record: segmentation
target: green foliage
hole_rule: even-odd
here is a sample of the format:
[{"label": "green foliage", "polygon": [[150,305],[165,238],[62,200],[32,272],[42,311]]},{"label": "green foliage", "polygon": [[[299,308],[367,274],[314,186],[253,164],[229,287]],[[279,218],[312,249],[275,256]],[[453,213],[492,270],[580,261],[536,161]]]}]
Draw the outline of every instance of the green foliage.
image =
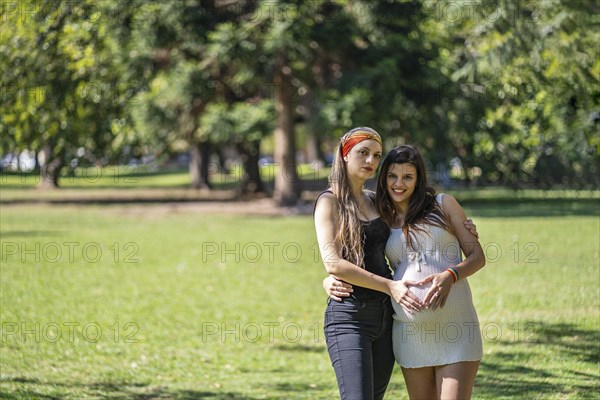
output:
[{"label": "green foliage", "polygon": [[102,158],[109,152],[113,138],[121,132],[124,118],[123,107],[127,100],[128,89],[120,79],[121,68],[113,62],[116,37],[112,36],[120,30],[118,18],[114,18],[116,5],[86,0],[81,2],[55,1],[51,5],[41,1],[31,1],[27,5],[16,2],[3,4],[1,17],[3,26],[0,37],[0,65],[3,72],[3,100],[0,107],[3,122],[0,126],[0,148],[3,152],[27,149],[37,150],[44,145],[49,145],[56,156],[74,158],[78,147],[84,147],[91,158]]},{"label": "green foliage", "polygon": [[600,11],[596,2],[561,0],[496,0],[440,2],[428,1],[270,1],[206,2],[201,0],[104,2],[90,0],[45,2],[39,0],[26,3],[6,2],[1,7],[0,66],[3,72],[0,135],[1,153],[51,146],[54,155],[66,161],[78,156],[78,149],[83,147],[86,159],[112,162],[143,153],[163,154],[207,141],[219,145],[231,140],[252,142],[269,135],[281,110],[275,105],[279,78],[285,77],[284,100],[291,104],[294,124],[302,122],[321,143],[338,137],[340,133],[356,125],[372,125],[386,137],[386,147],[402,142],[416,143],[434,165],[459,158],[466,173],[461,178],[487,183],[549,187],[555,185],[597,187],[600,140],[600,58],[598,52]]},{"label": "green foliage", "polygon": [[476,5],[463,3],[463,12],[471,6],[466,18],[451,21],[441,18],[435,23],[429,21],[431,31],[444,32],[444,37],[438,36],[450,50],[442,52],[447,73],[456,89],[450,92],[448,108],[450,129],[449,137],[467,164],[478,164],[485,172],[488,180],[511,184],[532,183],[547,186],[558,183],[565,183],[576,186],[598,185],[597,172],[600,119],[598,104],[600,97],[600,81],[597,46],[600,36],[598,29],[598,4],[584,1],[535,1],[524,4],[517,1],[505,0],[501,1],[484,1]]},{"label": "green foliage", "polygon": [[273,104],[267,100],[263,100],[256,103],[248,103],[236,102],[231,107],[224,103],[217,103],[209,105],[206,109],[200,121],[200,137],[217,143],[238,143],[260,141],[262,137],[273,131],[274,127],[274,118],[275,112],[273,108]]},{"label": "green foliage", "polygon": [[207,13],[200,1],[170,2],[150,1],[139,2],[138,6],[130,9],[132,17],[131,29],[127,44],[132,55],[131,68],[136,69],[144,64],[147,76],[145,83],[138,92],[131,110],[136,127],[142,136],[142,140],[153,145],[159,151],[169,150],[169,146],[179,140],[190,143],[194,141],[199,119],[206,102],[209,78],[200,64],[202,52],[206,45],[206,37],[209,32],[207,24]]}]

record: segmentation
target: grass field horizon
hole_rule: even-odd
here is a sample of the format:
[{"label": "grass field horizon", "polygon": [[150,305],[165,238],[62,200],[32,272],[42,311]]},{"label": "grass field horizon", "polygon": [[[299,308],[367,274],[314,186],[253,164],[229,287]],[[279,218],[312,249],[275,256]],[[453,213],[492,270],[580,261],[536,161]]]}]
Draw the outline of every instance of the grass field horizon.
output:
[{"label": "grass field horizon", "polygon": [[[137,197],[141,202],[151,200],[158,202],[162,199],[176,201],[237,200],[235,192],[240,185],[243,173],[238,165],[227,173],[215,170],[209,177],[214,191],[198,190],[190,188],[190,176],[187,170],[175,169],[154,171],[147,168],[120,166],[109,166],[102,168],[78,168],[72,175],[64,171],[60,180],[60,187],[52,190],[39,190],[39,185],[43,178],[37,173],[5,172],[0,173],[0,203],[37,202],[51,202],[55,200],[78,202],[111,200],[115,203]],[[453,194],[460,201],[476,206],[485,203],[542,203],[548,201],[577,203],[577,207],[597,207],[600,202],[600,189],[585,189],[563,188],[541,189],[527,186],[517,189],[494,185],[468,186],[463,182],[451,180],[449,185],[436,186],[437,190]],[[326,189],[330,168],[314,164],[299,164],[298,171],[303,191],[316,192]],[[277,172],[273,166],[266,165],[260,169],[262,178],[268,192],[272,191],[273,178]],[[367,180],[367,186],[374,188],[375,179]]]},{"label": "grass field horizon", "polygon": [[[192,212],[155,205],[63,205],[14,203],[0,206],[1,228],[0,308],[1,312],[0,389],[1,399],[69,399],[92,398],[129,399],[329,399],[338,397],[335,378],[324,344],[322,320],[326,297],[320,286],[325,273],[316,249],[314,229],[310,215],[287,217],[264,217]],[[600,216],[596,191],[579,196],[574,192],[532,193],[508,203],[483,190],[466,202],[466,213],[475,219],[488,260],[486,267],[469,279],[484,340],[484,355],[474,391],[473,399],[595,399],[600,389],[600,256]],[[396,367],[386,398],[407,399],[400,370]],[[22,189],[0,185],[4,196]]]}]

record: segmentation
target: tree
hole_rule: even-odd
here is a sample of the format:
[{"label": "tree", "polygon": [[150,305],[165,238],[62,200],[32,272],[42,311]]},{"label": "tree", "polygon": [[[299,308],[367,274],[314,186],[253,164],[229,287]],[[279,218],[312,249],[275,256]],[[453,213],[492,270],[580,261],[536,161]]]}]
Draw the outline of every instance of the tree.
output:
[{"label": "tree", "polygon": [[192,188],[209,188],[209,159],[212,144],[198,135],[200,119],[212,96],[211,89],[212,80],[202,62],[207,42],[207,36],[216,23],[217,14],[212,3],[191,0],[182,2],[140,1],[132,3],[129,7],[132,17],[132,26],[127,50],[130,55],[130,69],[139,71],[145,79],[145,86],[137,93],[136,102],[131,108],[136,127],[142,132],[147,141],[165,151],[174,143],[185,142],[189,148],[191,156],[189,166]]},{"label": "tree", "polygon": [[284,1],[277,3],[266,1],[260,2],[249,18],[243,18],[241,26],[250,33],[249,40],[257,46],[255,51],[262,55],[259,59],[261,76],[272,86],[274,106],[277,113],[277,122],[274,134],[275,150],[274,158],[279,170],[275,177],[274,198],[277,204],[285,206],[294,205],[299,198],[301,189],[296,167],[296,144],[295,125],[299,116],[298,109],[302,107],[303,96],[320,92],[325,81],[323,77],[328,75],[330,69],[339,68],[339,60],[348,49],[356,47],[352,40],[353,25],[348,13],[348,3],[342,0],[318,2],[308,0]]},{"label": "tree", "polygon": [[[480,164],[486,180],[519,187],[523,184],[541,184],[546,187],[558,183],[578,184],[587,181],[599,182],[596,173],[599,120],[598,100],[600,95],[597,43],[600,39],[596,18],[599,8],[597,3],[584,1],[536,1],[524,3],[514,0],[482,1],[476,8],[466,3],[462,4],[462,18],[438,19],[432,31],[448,33],[444,43],[448,49],[442,63],[448,77],[452,80],[455,90],[446,107],[450,121],[450,137],[459,154],[471,164]],[[557,175],[556,168],[562,169]]]},{"label": "tree", "polygon": [[68,159],[75,158],[81,148],[90,158],[100,158],[109,151],[115,135],[115,121],[122,119],[126,93],[121,89],[118,70],[112,64],[114,44],[109,33],[115,31],[110,27],[119,23],[114,16],[114,4],[99,4],[90,0],[78,2],[53,2],[33,1],[28,4],[11,3],[2,8],[3,29],[0,38],[0,47],[5,49],[0,54],[0,65],[3,71],[3,87],[6,88],[0,108],[3,121],[0,127],[2,149],[10,146],[37,151],[41,170],[41,187],[58,187],[61,170]]},{"label": "tree", "polygon": [[215,143],[226,143],[234,145],[241,157],[242,167],[241,183],[237,193],[241,196],[266,192],[260,173],[258,164],[259,160],[260,144],[262,138],[273,131],[275,114],[272,104],[269,100],[262,100],[254,103],[236,102],[230,105],[223,103],[214,103],[208,106],[201,120],[202,134],[208,137]]},{"label": "tree", "polygon": [[[264,133],[265,124],[258,128],[254,127],[247,131],[249,137],[246,141],[237,133],[209,132],[211,124],[205,126],[202,121],[209,121],[222,110],[240,109],[233,104],[253,98],[255,103],[263,95],[253,90],[256,80],[252,64],[256,60],[247,38],[248,32],[240,27],[239,19],[254,9],[254,3],[209,2],[197,0],[189,0],[182,2],[164,2],[160,1],[140,2],[136,8],[130,44],[130,52],[134,52],[137,59],[131,65],[145,69],[149,81],[146,88],[138,96],[139,104],[133,108],[136,124],[156,146],[162,142],[164,146],[177,141],[187,143],[191,152],[190,171],[193,188],[209,188],[210,156],[215,146],[221,145],[226,137],[235,137],[243,157],[257,156],[255,148],[260,139],[255,137],[256,132]],[[219,126],[241,126],[222,121]],[[254,176],[257,170],[257,165],[248,172]],[[205,112],[210,109],[212,114],[205,117]],[[259,184],[255,189],[263,189]]]}]

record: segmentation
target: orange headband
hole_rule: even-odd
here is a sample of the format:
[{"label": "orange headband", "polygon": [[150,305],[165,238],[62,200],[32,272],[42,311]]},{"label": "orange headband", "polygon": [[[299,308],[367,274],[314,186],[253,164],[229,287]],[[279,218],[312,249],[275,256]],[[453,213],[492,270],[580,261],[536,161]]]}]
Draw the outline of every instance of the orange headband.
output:
[{"label": "orange headband", "polygon": [[374,133],[362,130],[359,130],[351,134],[346,138],[342,146],[342,156],[346,156],[353,147],[357,144],[365,140],[373,140],[377,141],[381,145],[383,144],[379,135]]}]

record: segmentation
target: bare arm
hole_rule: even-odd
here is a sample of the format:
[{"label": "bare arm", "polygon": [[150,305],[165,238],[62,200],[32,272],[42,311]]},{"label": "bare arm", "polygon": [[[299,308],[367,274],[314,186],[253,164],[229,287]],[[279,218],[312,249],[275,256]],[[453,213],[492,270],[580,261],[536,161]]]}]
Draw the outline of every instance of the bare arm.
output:
[{"label": "bare arm", "polygon": [[352,284],[386,293],[392,297],[395,301],[411,310],[416,310],[421,308],[421,304],[415,295],[409,291],[407,286],[415,282],[395,281],[391,280],[370,272],[342,258],[334,245],[335,241],[336,224],[335,220],[336,210],[336,202],[333,195],[326,193],[321,196],[317,202],[315,210],[315,224],[320,253],[326,270],[331,275],[333,275],[339,279]]},{"label": "bare arm", "polygon": [[[340,302],[344,298],[349,297],[353,293],[353,289],[352,285],[348,283],[343,281],[332,275],[328,275],[325,279],[324,277],[322,284],[325,291],[329,297],[336,301]],[[474,236],[477,238],[479,237],[476,226],[471,219],[467,219],[464,223],[465,228]]]},{"label": "bare arm", "polygon": [[321,196],[317,203],[315,210],[315,224],[320,253],[327,273],[335,276],[342,280],[357,285],[382,292],[390,295],[390,280],[369,272],[342,258],[335,246],[335,236],[336,228],[334,219],[336,204],[334,196],[327,193]]},{"label": "bare arm", "polygon": [[[459,280],[467,277],[475,273],[485,265],[485,258],[484,253],[480,244],[476,237],[465,227],[466,216],[464,211],[455,198],[449,195],[444,195],[442,199],[442,203],[444,211],[449,217],[450,221],[460,245],[461,249],[465,256],[465,260],[451,267],[458,273]],[[438,274],[434,274],[422,281],[422,283],[433,282],[432,287],[423,301],[425,305],[432,308],[443,307],[445,303],[451,287],[454,282],[454,278],[450,272],[445,271]]]},{"label": "bare arm", "polygon": [[325,291],[329,297],[336,301],[340,302],[344,298],[349,297],[353,292],[353,286],[348,283],[338,279],[332,275],[328,275],[325,279],[324,277],[322,284]]},{"label": "bare arm", "polygon": [[[347,282],[345,282],[332,275],[328,275],[323,281],[323,288],[329,297],[336,301],[342,301],[343,298],[348,297],[354,292],[352,285]],[[465,228],[469,231],[469,233],[479,239],[479,234],[477,231],[477,227],[471,218],[467,218],[464,223]]]}]

